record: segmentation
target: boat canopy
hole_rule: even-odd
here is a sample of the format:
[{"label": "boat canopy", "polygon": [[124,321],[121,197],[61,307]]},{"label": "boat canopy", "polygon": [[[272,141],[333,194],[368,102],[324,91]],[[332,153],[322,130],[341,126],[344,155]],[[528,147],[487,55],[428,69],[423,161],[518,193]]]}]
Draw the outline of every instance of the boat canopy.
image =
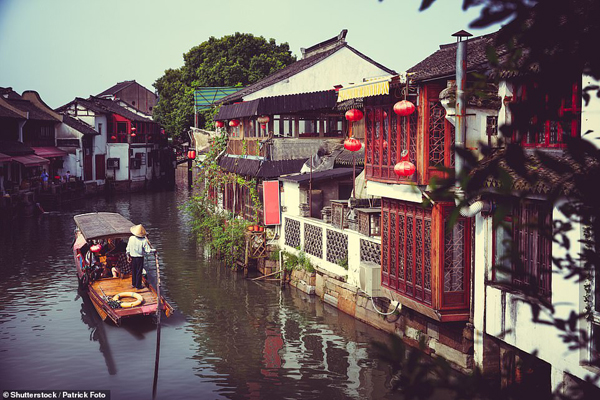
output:
[{"label": "boat canopy", "polygon": [[86,240],[100,239],[103,238],[125,236],[131,235],[130,228],[135,225],[118,213],[99,212],[97,213],[90,213],[77,215],[74,217],[75,223]]}]

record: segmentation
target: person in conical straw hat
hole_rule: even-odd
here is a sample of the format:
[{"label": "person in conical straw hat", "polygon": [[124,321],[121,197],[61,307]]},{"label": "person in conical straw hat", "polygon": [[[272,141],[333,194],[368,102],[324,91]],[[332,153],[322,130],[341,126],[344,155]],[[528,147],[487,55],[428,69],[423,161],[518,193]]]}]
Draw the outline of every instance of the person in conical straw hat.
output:
[{"label": "person in conical straw hat", "polygon": [[131,265],[132,273],[132,286],[138,289],[142,289],[144,287],[142,281],[142,275],[144,260],[144,254],[152,253],[157,250],[151,248],[146,237],[147,233],[144,227],[140,224],[131,227],[130,230],[133,235],[129,238],[126,251],[128,259]]}]

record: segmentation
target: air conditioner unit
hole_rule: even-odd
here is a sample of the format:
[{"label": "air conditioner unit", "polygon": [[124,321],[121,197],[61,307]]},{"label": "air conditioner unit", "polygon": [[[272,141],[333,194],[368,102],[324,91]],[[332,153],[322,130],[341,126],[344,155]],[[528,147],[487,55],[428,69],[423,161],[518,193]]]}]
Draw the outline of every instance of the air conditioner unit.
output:
[{"label": "air conditioner unit", "polygon": [[359,271],[360,289],[372,297],[380,297],[384,294],[381,289],[381,266],[375,263],[371,262],[361,262],[359,267]]}]

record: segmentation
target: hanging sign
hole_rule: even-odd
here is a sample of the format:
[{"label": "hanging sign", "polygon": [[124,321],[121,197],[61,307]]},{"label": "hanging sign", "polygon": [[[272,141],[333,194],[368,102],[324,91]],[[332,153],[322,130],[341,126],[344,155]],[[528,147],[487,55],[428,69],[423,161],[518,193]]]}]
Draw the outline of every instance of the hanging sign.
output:
[{"label": "hanging sign", "polygon": [[279,180],[273,181],[263,181],[263,189],[264,225],[281,225],[280,200]]}]

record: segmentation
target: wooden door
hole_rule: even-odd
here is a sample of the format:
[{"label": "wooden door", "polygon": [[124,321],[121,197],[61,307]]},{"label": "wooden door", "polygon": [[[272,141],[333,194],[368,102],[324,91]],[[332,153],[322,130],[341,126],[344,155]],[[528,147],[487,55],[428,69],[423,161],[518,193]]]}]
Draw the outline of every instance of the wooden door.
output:
[{"label": "wooden door", "polygon": [[103,154],[97,154],[96,156],[95,154],[96,174],[96,179],[101,180],[107,179],[106,178],[106,170],[105,155]]}]

